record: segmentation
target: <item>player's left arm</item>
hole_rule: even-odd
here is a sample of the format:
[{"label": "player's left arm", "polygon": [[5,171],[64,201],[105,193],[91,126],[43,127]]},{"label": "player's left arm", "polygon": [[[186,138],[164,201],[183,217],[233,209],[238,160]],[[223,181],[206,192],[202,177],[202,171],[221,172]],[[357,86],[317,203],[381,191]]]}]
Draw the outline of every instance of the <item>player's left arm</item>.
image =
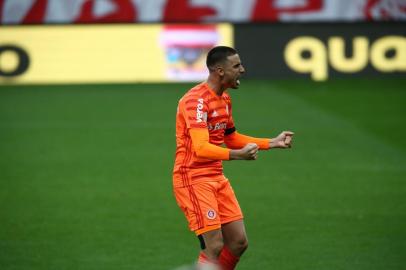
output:
[{"label": "player's left arm", "polygon": [[284,131],[274,138],[257,138],[238,133],[234,128],[230,130],[226,130],[225,134],[224,141],[227,147],[231,149],[237,149],[243,147],[249,143],[253,143],[257,144],[260,150],[266,150],[272,148],[290,148],[292,144],[292,138],[294,133],[290,131]]},{"label": "player's left arm", "polygon": [[290,131],[283,131],[276,137],[271,139],[270,142],[270,148],[289,148],[292,146],[292,142],[294,133]]}]

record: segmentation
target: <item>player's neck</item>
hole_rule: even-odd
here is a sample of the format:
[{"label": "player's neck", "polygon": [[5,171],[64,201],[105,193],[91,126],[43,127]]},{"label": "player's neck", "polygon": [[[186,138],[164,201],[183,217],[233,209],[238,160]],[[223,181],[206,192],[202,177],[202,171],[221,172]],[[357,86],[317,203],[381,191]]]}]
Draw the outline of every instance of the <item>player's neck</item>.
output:
[{"label": "player's neck", "polygon": [[210,89],[214,91],[216,95],[221,96],[226,89],[227,88],[223,88],[223,85],[219,82],[215,80],[209,76],[206,82],[210,88]]}]

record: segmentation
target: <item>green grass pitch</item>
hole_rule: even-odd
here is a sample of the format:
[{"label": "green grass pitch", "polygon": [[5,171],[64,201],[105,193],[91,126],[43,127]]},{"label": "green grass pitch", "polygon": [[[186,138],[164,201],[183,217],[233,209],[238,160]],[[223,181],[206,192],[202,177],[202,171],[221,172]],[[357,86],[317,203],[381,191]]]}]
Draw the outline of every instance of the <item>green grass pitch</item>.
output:
[{"label": "green grass pitch", "polygon": [[[175,145],[174,124],[177,100],[193,84],[136,84],[128,85],[5,86],[0,86],[0,270],[50,269],[103,270],[135,269],[168,270],[193,262],[199,251],[198,241],[187,229],[186,223],[172,196],[171,179]],[[274,136],[284,129],[296,132],[293,148],[289,151],[275,150],[260,153],[259,160],[225,162],[225,173],[232,182],[245,215],[250,247],[237,269],[320,270],[344,269],[349,270],[406,270],[406,79],[365,79],[337,80],[321,83],[306,81],[257,81],[243,80],[240,89],[231,92],[237,129],[242,133],[257,136]]]}]

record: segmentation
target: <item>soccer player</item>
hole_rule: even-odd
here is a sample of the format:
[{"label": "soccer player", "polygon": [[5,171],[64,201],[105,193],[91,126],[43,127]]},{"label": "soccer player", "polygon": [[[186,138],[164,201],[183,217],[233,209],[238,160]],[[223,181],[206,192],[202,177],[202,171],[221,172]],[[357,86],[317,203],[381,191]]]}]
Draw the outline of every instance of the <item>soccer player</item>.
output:
[{"label": "soccer player", "polygon": [[[173,184],[176,201],[188,220],[189,228],[194,231],[200,241],[201,250],[198,260],[198,269],[220,269],[225,270],[234,269],[240,257],[247,248],[248,243],[241,209],[228,179],[223,175],[222,160],[256,160],[258,151],[276,148],[289,148],[291,145],[293,133],[286,130],[274,138],[255,138],[238,133],[233,121],[231,99],[226,90],[230,88],[237,89],[240,84],[239,78],[245,71],[237,51],[231,47],[219,46],[210,50],[207,56],[206,63],[209,70],[207,81],[199,84],[188,91],[179,101],[176,119],[176,155],[173,176]],[[222,147],[223,142],[227,148]]]}]

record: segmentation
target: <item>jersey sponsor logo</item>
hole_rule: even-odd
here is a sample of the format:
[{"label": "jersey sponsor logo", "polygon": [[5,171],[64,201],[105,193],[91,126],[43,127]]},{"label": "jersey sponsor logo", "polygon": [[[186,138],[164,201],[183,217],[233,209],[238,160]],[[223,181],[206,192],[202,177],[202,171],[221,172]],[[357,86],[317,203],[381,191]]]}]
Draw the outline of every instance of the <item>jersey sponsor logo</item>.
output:
[{"label": "jersey sponsor logo", "polygon": [[207,119],[207,113],[203,113],[203,104],[204,100],[201,98],[199,98],[196,110],[196,122],[199,123],[203,122],[204,120],[206,123]]},{"label": "jersey sponsor logo", "polygon": [[211,209],[207,211],[207,218],[211,220],[215,219],[216,218],[216,214],[215,210]]},{"label": "jersey sponsor logo", "polygon": [[216,123],[214,129],[214,130],[225,129],[227,128],[227,124],[225,123]]},{"label": "jersey sponsor logo", "polygon": [[216,123],[213,125],[209,123],[208,125],[208,129],[211,131],[213,131],[223,129],[227,129],[227,123],[223,122],[219,123]]}]

